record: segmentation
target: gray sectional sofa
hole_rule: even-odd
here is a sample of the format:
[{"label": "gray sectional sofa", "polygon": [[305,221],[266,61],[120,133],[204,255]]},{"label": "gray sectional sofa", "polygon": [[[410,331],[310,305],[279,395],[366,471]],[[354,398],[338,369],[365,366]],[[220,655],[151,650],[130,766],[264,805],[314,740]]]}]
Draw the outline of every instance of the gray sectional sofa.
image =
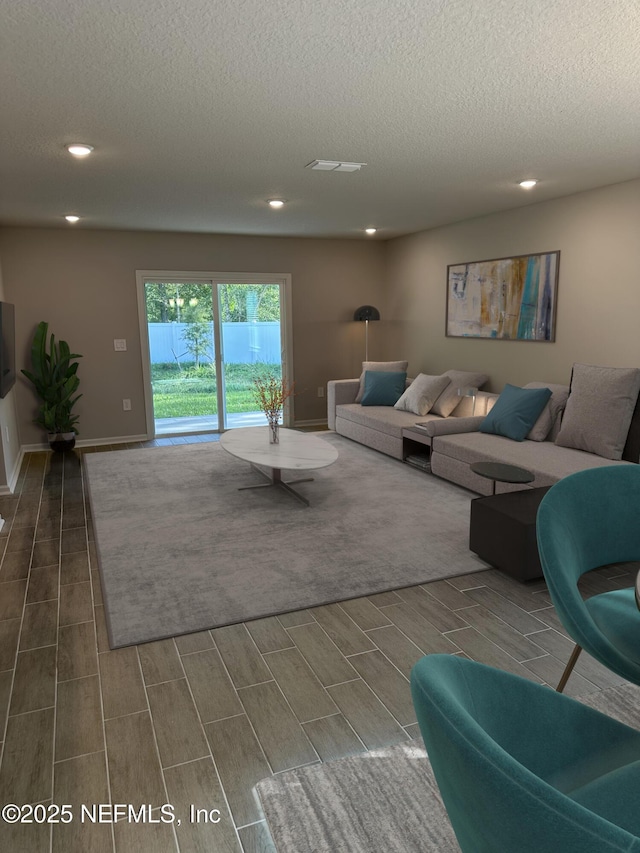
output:
[{"label": "gray sectional sofa", "polygon": [[[482,494],[491,494],[492,482],[472,472],[469,467],[473,462],[490,461],[516,465],[532,472],[536,478],[525,489],[550,486],[564,477],[582,470],[599,467],[634,464],[640,462],[640,370],[633,368],[612,368],[574,363],[571,387],[545,383],[530,383],[528,387],[548,387],[553,394],[535,426],[523,441],[516,441],[498,434],[480,432],[477,424],[464,420],[457,423],[455,433],[444,424],[427,426],[432,439],[430,463],[432,473]],[[522,485],[496,483],[496,492],[523,489]]]},{"label": "gray sectional sofa", "polygon": [[475,419],[465,419],[457,425],[459,429],[469,428],[469,432],[458,432],[454,434],[437,434],[437,428],[432,436],[431,453],[431,473],[465,487],[479,494],[491,495],[492,481],[471,472],[470,465],[474,462],[485,461],[500,462],[525,468],[535,474],[535,480],[529,485],[496,483],[496,493],[523,489],[549,486],[568,475],[585,469],[606,466],[632,464],[626,461],[615,461],[598,456],[592,453],[556,445],[552,437],[541,442],[526,440],[518,442],[502,436],[480,433]]},{"label": "gray sectional sofa", "polygon": [[[355,402],[360,380],[342,380],[329,383],[328,395],[329,411],[329,427],[346,436],[399,459],[403,459],[403,444],[402,431],[418,422],[427,423],[425,443],[431,446],[431,473],[481,494],[491,494],[493,482],[470,471],[471,463],[482,461],[502,462],[525,468],[534,474],[535,480],[526,486],[496,483],[496,492],[500,492],[549,486],[568,475],[589,468],[638,463],[640,455],[640,397],[636,402],[628,431],[621,460],[607,455],[563,445],[561,438],[555,443],[562,429],[562,420],[569,387],[542,383],[529,383],[534,387],[545,386],[564,394],[563,403],[550,413],[551,430],[544,440],[516,441],[502,436],[478,431],[485,415],[469,417],[472,401],[465,397],[449,418],[430,415],[420,416],[386,407],[363,407]],[[482,412],[488,411],[500,395],[479,392],[477,408]],[[619,418],[615,400],[603,407],[607,418],[613,423]],[[590,382],[594,372],[623,370],[583,366]],[[607,430],[605,421],[590,430],[598,436]],[[625,399],[622,393],[623,403],[629,413],[629,396]],[[591,416],[588,411],[584,416],[586,421]]]}]

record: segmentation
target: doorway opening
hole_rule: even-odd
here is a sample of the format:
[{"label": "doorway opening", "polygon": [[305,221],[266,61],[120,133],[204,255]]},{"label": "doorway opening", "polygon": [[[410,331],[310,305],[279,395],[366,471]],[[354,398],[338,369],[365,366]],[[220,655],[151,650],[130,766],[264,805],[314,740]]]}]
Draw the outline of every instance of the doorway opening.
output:
[{"label": "doorway opening", "polygon": [[[156,437],[203,432],[218,432],[235,427],[261,425],[267,423],[256,402],[254,380],[258,376],[291,377],[290,341],[289,276],[215,275],[206,278],[176,273],[138,272],[138,295],[144,356],[145,390],[148,434]],[[293,414],[290,409],[285,412],[285,422],[290,422]]]}]

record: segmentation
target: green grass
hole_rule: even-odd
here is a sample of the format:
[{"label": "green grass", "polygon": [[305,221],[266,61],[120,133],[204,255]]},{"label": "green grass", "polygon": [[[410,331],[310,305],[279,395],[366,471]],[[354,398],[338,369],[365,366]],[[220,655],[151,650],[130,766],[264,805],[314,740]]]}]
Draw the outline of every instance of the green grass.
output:
[{"label": "green grass", "polygon": [[[151,374],[153,391],[154,415],[155,419],[181,417],[204,416],[217,414],[215,371],[211,365],[196,369],[193,365],[183,365],[182,370],[175,364],[157,364],[152,366]],[[233,413],[253,412],[259,409],[254,397],[253,377],[273,369],[277,366],[241,364],[230,364],[225,366],[227,412]]]}]

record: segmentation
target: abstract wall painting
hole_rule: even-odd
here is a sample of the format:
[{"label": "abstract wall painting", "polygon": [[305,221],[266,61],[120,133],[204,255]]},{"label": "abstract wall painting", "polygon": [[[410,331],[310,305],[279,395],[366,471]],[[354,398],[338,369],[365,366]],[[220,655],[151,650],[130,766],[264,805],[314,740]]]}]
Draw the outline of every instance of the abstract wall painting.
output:
[{"label": "abstract wall painting", "polygon": [[542,253],[451,265],[447,266],[447,302],[446,335],[450,337],[464,337],[553,342],[555,338],[556,306],[560,251]]}]

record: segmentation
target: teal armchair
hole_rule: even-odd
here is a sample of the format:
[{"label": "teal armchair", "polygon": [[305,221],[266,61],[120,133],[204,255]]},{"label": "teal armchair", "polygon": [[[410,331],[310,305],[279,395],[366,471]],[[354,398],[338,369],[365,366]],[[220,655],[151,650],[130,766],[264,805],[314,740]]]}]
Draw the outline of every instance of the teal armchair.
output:
[{"label": "teal armchair", "polygon": [[411,688],[416,713],[431,765],[462,853],[611,853],[615,851],[640,851],[640,733],[549,688],[505,672],[453,655],[430,655],[421,659],[412,669]]},{"label": "teal armchair", "polygon": [[577,644],[557,688],[561,692],[582,648],[608,668],[629,681],[640,684],[640,615],[633,588],[621,589],[592,596],[585,601],[577,586],[581,576],[592,569],[617,562],[640,561],[640,465],[610,466],[583,471],[569,476],[556,483],[543,498],[537,514],[537,538],[541,565],[553,604],[564,627]]}]

